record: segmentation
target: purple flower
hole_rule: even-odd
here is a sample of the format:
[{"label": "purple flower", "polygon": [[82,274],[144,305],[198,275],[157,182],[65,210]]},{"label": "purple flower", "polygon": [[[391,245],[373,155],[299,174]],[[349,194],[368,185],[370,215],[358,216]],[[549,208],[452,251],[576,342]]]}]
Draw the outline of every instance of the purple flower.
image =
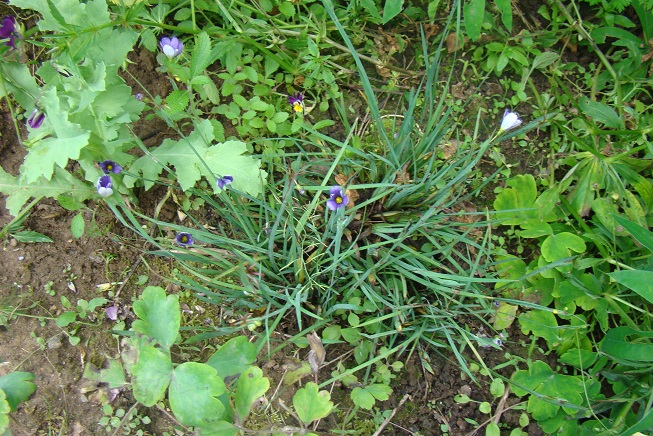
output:
[{"label": "purple flower", "polygon": [[331,210],[336,210],[342,207],[347,205],[349,201],[349,198],[340,186],[333,186],[330,190],[330,197],[327,201],[327,207]]},{"label": "purple flower", "polygon": [[117,320],[118,312],[119,307],[114,305],[107,308],[106,308],[105,312],[107,317],[111,320],[113,321]]},{"label": "purple flower", "polygon": [[176,235],[176,241],[178,245],[183,246],[189,246],[193,244],[194,240],[193,236],[189,233],[185,232],[181,232]]},{"label": "purple flower", "polygon": [[289,95],[288,98],[288,102],[293,106],[293,110],[296,112],[302,112],[303,110],[303,95],[299,92],[294,95]]},{"label": "purple flower", "polygon": [[144,97],[142,93],[136,93],[135,95],[135,99],[139,101],[142,101]]},{"label": "purple flower", "polygon": [[234,179],[233,176],[227,175],[224,176],[217,179],[217,185],[219,189],[225,189],[226,186],[232,183]]},{"label": "purple flower", "polygon": [[119,174],[122,170],[123,168],[118,164],[113,161],[109,160],[105,160],[107,161],[100,162],[99,165],[102,170],[105,174],[109,174],[111,171],[115,174]]},{"label": "purple flower", "polygon": [[183,50],[183,43],[176,37],[174,36],[170,38],[166,37],[161,38],[160,42],[160,46],[164,54],[169,58],[173,58],[178,56]]},{"label": "purple flower", "polygon": [[35,108],[30,116],[27,121],[28,126],[34,129],[38,129],[42,124],[45,119],[45,113],[38,108]]},{"label": "purple flower", "polygon": [[8,39],[5,45],[15,49],[15,37],[19,34],[16,30],[16,19],[12,16],[7,16],[3,18],[0,27],[0,39]]},{"label": "purple flower", "polygon": [[518,117],[517,113],[513,112],[508,109],[506,109],[503,116],[502,121],[500,128],[500,133],[514,128],[518,126],[522,123],[522,120]]},{"label": "purple flower", "polygon": [[98,179],[97,186],[97,190],[99,195],[103,197],[109,196],[113,194],[112,181],[109,175],[103,175]]}]

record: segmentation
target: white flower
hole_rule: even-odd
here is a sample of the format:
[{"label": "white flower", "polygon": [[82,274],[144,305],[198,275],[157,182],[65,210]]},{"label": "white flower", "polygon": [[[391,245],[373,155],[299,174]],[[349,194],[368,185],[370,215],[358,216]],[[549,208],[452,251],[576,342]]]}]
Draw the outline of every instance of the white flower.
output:
[{"label": "white flower", "polygon": [[504,113],[500,129],[500,132],[506,131],[514,128],[518,126],[522,123],[522,120],[518,117],[517,113],[511,111],[506,109]]},{"label": "white flower", "polygon": [[106,175],[102,175],[98,180],[96,187],[97,187],[97,191],[100,196],[105,197],[109,196],[113,194],[112,183],[110,176]]}]

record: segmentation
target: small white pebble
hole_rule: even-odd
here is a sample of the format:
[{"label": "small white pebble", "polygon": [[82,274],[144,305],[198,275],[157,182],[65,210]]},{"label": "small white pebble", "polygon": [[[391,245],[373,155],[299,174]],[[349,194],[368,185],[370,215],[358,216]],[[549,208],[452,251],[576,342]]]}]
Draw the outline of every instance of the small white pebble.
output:
[{"label": "small white pebble", "polygon": [[21,261],[25,259],[25,256],[22,256],[22,255],[18,257],[18,260]]}]

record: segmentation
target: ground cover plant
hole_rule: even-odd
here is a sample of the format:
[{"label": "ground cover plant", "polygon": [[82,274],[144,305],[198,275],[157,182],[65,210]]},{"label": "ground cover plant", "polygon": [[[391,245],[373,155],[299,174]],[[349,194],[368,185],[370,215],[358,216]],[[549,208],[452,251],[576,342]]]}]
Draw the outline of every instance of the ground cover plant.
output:
[{"label": "ground cover plant", "polygon": [[[548,2],[534,7],[510,2],[299,1],[225,2],[184,1],[136,2],[13,0],[1,28],[0,87],[15,133],[26,153],[17,172],[0,169],[0,189],[11,217],[0,234],[12,243],[48,243],[53,239],[26,226],[40,199],[49,198],[70,213],[69,233],[75,239],[101,235],[104,215],[126,232],[118,238],[143,254],[138,261],[152,267],[146,275],[122,274],[92,294],[75,295],[77,274],[63,267],[67,291],[56,291],[51,280],[29,309],[40,310],[39,299],[55,298],[54,312],[32,314],[16,302],[0,303],[2,327],[26,316],[54,323],[72,348],[84,346],[84,332],[109,322],[117,349],[82,365],[103,415],[90,431],[118,434],[169,432],[209,434],[433,434],[433,427],[418,428],[401,410],[426,410],[438,423],[437,434],[645,434],[653,429],[651,377],[651,207],[651,6],[645,2]],[[424,404],[400,381],[416,364],[427,381],[446,361],[455,363],[459,377],[484,392],[476,396],[466,384],[450,402],[477,408],[478,415],[449,418],[439,399]],[[17,364],[0,381],[0,431],[8,432],[9,416],[40,384]],[[280,354],[296,359],[277,379],[268,363]],[[151,418],[158,415],[172,422],[164,431]],[[22,298],[15,282],[2,295]],[[127,410],[114,406],[117,397],[132,402]],[[146,76],[135,59],[150,58]],[[42,351],[51,343],[33,334]],[[119,295],[128,282],[135,295]],[[152,75],[166,86],[149,86]],[[142,134],[148,122],[157,132]]]}]

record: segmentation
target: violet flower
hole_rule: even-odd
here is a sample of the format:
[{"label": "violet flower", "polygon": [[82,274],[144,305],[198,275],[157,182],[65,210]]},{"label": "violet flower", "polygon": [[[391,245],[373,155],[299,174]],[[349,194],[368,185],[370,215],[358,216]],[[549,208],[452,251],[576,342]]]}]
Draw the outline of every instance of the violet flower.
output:
[{"label": "violet flower", "polygon": [[292,106],[294,111],[297,112],[302,112],[303,110],[303,95],[299,92],[294,95],[289,95],[288,97],[288,101]]},{"label": "violet flower", "polygon": [[100,196],[105,197],[109,196],[113,194],[112,183],[111,177],[108,175],[103,175],[98,179],[97,186],[97,191]]},{"label": "violet flower", "polygon": [[327,201],[327,207],[331,210],[336,210],[341,208],[349,203],[349,198],[340,186],[333,186],[330,190],[330,197]]},{"label": "violet flower", "polygon": [[177,234],[175,239],[177,244],[181,246],[189,246],[193,244],[194,240],[193,236],[189,233],[185,232],[181,232]]},{"label": "violet flower", "polygon": [[34,129],[38,129],[42,124],[45,119],[45,113],[38,108],[35,108],[30,116],[27,121],[28,126]]},{"label": "violet flower", "polygon": [[104,174],[108,174],[111,172],[115,174],[119,174],[122,170],[122,166],[110,160],[106,160],[104,161],[99,163],[100,168],[101,168],[104,173]]},{"label": "violet flower", "polygon": [[7,39],[9,40],[4,44],[16,50],[15,42],[15,38],[18,34],[16,27],[16,19],[12,16],[5,16],[2,21],[0,25],[0,39]]},{"label": "violet flower", "polygon": [[170,38],[166,37],[161,38],[160,42],[160,46],[163,52],[167,57],[171,59],[180,55],[183,50],[183,43],[176,37],[174,36]]},{"label": "violet flower", "polygon": [[106,308],[105,312],[107,317],[108,318],[113,321],[117,321],[118,311],[118,306],[114,305],[115,306],[110,306]]},{"label": "violet flower", "polygon": [[504,113],[500,129],[500,133],[514,128],[518,126],[522,123],[522,120],[518,117],[517,113],[511,111],[506,109]]},{"label": "violet flower", "polygon": [[217,179],[217,187],[220,189],[225,189],[227,185],[231,184],[234,180],[233,176],[227,175],[224,176]]}]

